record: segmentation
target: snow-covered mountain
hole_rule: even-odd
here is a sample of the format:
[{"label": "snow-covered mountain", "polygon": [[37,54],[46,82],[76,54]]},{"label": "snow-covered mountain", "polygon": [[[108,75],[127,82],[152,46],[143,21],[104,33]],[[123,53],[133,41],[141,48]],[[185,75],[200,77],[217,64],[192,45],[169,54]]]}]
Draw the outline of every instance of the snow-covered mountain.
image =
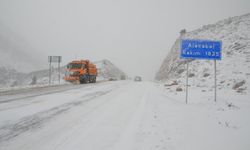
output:
[{"label": "snow-covered mountain", "polygon": [[[48,84],[49,80],[49,70],[43,70],[35,71],[28,73],[19,72],[16,70],[12,68],[2,66],[1,68],[0,66],[0,89],[5,90],[5,89],[9,89],[11,87],[13,88],[21,86],[46,85]],[[52,71],[51,80],[52,84],[58,84],[58,72],[57,68],[53,68]],[[63,83],[64,82],[62,78],[64,74],[64,68],[61,68],[60,72],[61,78],[61,83]]]},{"label": "snow-covered mountain", "polygon": [[2,86],[5,86],[10,87],[15,86],[19,84],[21,83],[18,81],[24,80],[22,79],[26,76],[24,75],[26,74],[18,72],[14,69],[13,68],[5,67],[1,66],[0,69],[0,88],[2,84]]},{"label": "snow-covered mountain", "polygon": [[[250,25],[250,14],[246,14],[246,15],[229,18],[210,25],[206,25],[199,29],[189,32],[187,32],[177,39],[167,56],[163,62],[155,78],[156,80],[163,81],[175,80],[181,84],[185,83],[186,71],[186,64],[187,60],[180,59],[179,47],[181,38],[186,39],[199,39],[222,40],[222,60],[217,61],[217,69],[218,89],[232,89],[238,92],[250,92]],[[192,85],[202,87],[206,87],[213,86],[214,72],[214,62],[207,60],[189,60],[189,73],[190,81]]]},{"label": "snow-covered mountain", "polygon": [[96,64],[98,71],[98,78],[106,80],[115,80],[126,79],[127,77],[127,75],[121,70],[116,66],[108,60],[104,59],[105,60],[98,61],[93,63]]},{"label": "snow-covered mountain", "polygon": [[[26,74],[22,81],[21,82],[22,85],[27,85],[32,84],[32,82],[34,79],[35,77],[36,83],[34,84],[48,84],[49,82],[49,69],[44,69],[46,70],[40,70],[31,72]],[[59,84],[59,77],[58,68],[56,68],[52,67],[51,72],[51,84]],[[61,66],[59,73],[60,71],[60,83],[64,83],[63,77],[65,73],[66,68],[64,65],[62,68]]]}]

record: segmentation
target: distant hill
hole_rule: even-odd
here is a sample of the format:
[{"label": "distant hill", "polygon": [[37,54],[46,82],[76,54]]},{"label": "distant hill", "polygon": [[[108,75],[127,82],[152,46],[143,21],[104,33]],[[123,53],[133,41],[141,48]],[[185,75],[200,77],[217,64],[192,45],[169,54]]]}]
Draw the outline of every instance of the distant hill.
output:
[{"label": "distant hill", "polygon": [[[250,14],[246,14],[246,15],[229,18],[210,25],[206,25],[199,29],[184,34],[182,38],[189,39],[201,39],[222,40],[222,61],[217,61],[217,65],[218,87],[220,89],[232,89],[238,92],[247,91],[245,92],[250,92],[250,37]],[[154,79],[164,82],[170,80],[176,80],[181,83],[185,83],[186,71],[186,60],[180,59],[179,52],[180,38],[178,38],[167,55]],[[193,85],[206,87],[214,85],[210,83],[213,82],[214,74],[214,62],[206,60],[190,60],[190,66],[189,73],[190,78],[194,78],[195,84]]]},{"label": "distant hill", "polygon": [[[31,85],[34,77],[36,78],[36,84],[39,85],[48,84],[49,80],[49,71],[48,69],[35,71],[28,73],[21,73],[17,71],[14,69],[8,69],[11,67],[6,67],[2,66],[1,68],[0,66],[0,87],[5,88],[18,86],[22,86]],[[98,75],[97,80],[119,80],[124,79],[127,77],[125,73],[108,60],[101,60],[93,63],[96,64],[98,71]],[[58,78],[59,76],[57,68],[52,68],[51,83],[54,84],[58,84]],[[60,68],[60,79],[61,83],[66,83],[63,79],[66,70],[66,66],[64,66]]]},{"label": "distant hill", "polygon": [[14,69],[13,68],[1,66],[0,69],[0,87],[5,87],[3,86],[9,87],[16,86],[20,84],[19,80],[20,81],[23,80],[26,74],[18,72]]},{"label": "distant hill", "polygon": [[127,75],[116,66],[108,60],[105,59],[100,61],[94,62],[96,64],[98,71],[98,78],[108,80],[113,80],[111,79],[118,80],[127,78]]}]

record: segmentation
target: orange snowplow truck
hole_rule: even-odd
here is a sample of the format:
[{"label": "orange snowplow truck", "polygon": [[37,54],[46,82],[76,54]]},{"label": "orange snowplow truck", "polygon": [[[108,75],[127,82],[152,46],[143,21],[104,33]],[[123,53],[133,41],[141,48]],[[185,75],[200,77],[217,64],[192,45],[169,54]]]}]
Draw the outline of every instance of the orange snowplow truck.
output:
[{"label": "orange snowplow truck", "polygon": [[78,61],[73,61],[68,64],[67,67],[66,73],[64,79],[65,80],[71,82],[80,82],[81,84],[86,83],[95,83],[96,81],[97,74],[97,70],[96,65],[95,65],[88,60],[76,60]]}]

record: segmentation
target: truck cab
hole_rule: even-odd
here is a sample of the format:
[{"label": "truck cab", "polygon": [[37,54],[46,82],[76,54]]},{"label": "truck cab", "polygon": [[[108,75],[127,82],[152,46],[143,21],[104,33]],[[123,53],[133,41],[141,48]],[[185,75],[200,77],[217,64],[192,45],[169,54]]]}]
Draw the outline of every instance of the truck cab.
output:
[{"label": "truck cab", "polygon": [[80,82],[81,84],[86,83],[95,83],[96,81],[97,74],[97,70],[96,65],[95,65],[88,60],[77,60],[69,63],[68,64],[66,69],[66,73],[64,79],[65,80],[69,82]]}]

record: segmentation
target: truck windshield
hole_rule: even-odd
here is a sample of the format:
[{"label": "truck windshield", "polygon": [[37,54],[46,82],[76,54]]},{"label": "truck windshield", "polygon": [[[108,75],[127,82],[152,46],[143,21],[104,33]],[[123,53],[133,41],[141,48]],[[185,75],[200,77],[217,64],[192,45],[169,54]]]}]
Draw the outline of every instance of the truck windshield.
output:
[{"label": "truck windshield", "polygon": [[83,64],[71,63],[67,65],[67,68],[70,69],[81,69],[82,65]]}]

